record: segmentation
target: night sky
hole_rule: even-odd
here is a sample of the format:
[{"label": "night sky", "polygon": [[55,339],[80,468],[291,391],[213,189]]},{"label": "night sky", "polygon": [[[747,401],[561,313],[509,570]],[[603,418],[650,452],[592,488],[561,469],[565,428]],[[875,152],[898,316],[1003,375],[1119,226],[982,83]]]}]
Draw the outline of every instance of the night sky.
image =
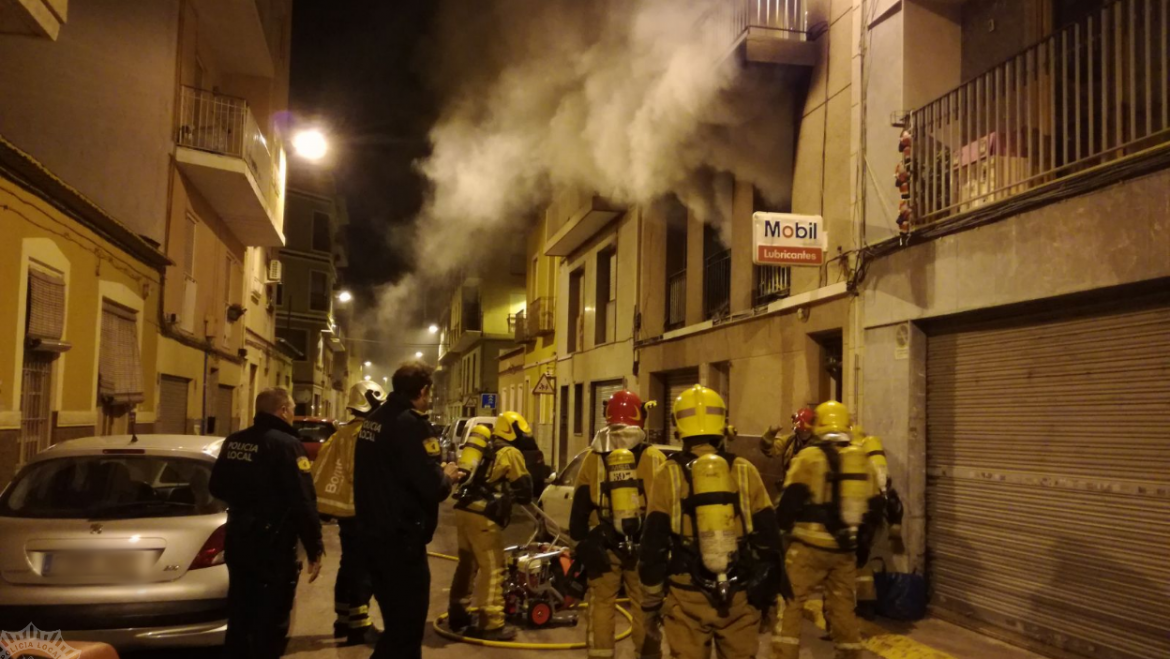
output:
[{"label": "night sky", "polygon": [[394,281],[411,267],[404,234],[421,205],[425,181],[413,170],[413,163],[429,153],[427,134],[435,113],[435,102],[426,82],[426,36],[429,31],[436,0],[294,0],[290,103],[296,118],[319,121],[328,131],[339,189],[346,197],[351,223],[349,234],[349,266],[344,278],[358,296],[367,296],[374,285]]}]

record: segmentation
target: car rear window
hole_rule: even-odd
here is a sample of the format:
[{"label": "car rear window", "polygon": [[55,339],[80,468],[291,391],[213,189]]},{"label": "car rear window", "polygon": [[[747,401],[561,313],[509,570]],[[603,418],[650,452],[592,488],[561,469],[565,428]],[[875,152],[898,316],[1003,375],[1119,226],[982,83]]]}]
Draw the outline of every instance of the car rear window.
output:
[{"label": "car rear window", "polygon": [[335,428],[333,424],[321,422],[297,422],[295,426],[302,440],[307,441],[324,442],[335,432]]},{"label": "car rear window", "polygon": [[212,463],[204,460],[144,455],[101,455],[58,458],[32,464],[21,472],[0,500],[0,516],[32,518],[117,519],[203,515],[222,512],[225,508],[223,503],[211,496],[209,489]]}]

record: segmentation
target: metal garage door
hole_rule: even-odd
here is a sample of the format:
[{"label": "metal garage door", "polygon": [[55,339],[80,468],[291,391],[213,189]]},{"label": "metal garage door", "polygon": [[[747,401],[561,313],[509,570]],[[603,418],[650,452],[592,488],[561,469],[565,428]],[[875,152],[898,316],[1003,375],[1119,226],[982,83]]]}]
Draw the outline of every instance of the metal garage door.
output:
[{"label": "metal garage door", "polygon": [[155,431],[162,434],[187,434],[189,380],[184,378],[162,375],[160,385],[159,411],[155,427]]},{"label": "metal garage door", "polygon": [[1170,447],[1170,308],[1163,302],[1150,308],[972,327],[929,337],[928,353],[928,556],[935,606],[976,625],[1097,659],[1170,657]]},{"label": "metal garage door", "polygon": [[623,380],[615,380],[604,382],[594,383],[592,388],[593,394],[592,400],[593,414],[593,425],[591,431],[592,434],[596,434],[596,432],[606,425],[605,416],[605,410],[606,404],[611,396],[622,389],[624,385]]}]

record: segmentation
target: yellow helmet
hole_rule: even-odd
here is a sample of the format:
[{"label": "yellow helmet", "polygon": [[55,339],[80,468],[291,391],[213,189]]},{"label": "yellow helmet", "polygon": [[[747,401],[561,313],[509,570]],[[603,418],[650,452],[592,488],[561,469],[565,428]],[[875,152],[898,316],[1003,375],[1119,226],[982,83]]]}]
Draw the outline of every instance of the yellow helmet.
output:
[{"label": "yellow helmet", "polygon": [[677,429],[679,439],[702,436],[723,436],[727,427],[727,411],[725,402],[719,394],[713,390],[696,384],[679,395],[673,405],[673,415]]},{"label": "yellow helmet", "polygon": [[846,406],[837,401],[830,400],[818,405],[815,411],[815,420],[814,433],[819,436],[831,433],[849,433],[851,424],[850,414]]},{"label": "yellow helmet", "polygon": [[492,435],[507,442],[512,443],[518,438],[520,434],[531,435],[531,429],[528,423],[519,413],[512,411],[506,411],[498,416],[495,422]]}]

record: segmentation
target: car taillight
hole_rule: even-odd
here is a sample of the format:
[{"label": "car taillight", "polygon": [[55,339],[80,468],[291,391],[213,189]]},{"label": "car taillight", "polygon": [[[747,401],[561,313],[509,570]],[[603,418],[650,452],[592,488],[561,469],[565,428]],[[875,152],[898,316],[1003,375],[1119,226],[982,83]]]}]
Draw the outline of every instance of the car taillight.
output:
[{"label": "car taillight", "polygon": [[224,564],[225,560],[224,549],[225,542],[226,526],[220,526],[211,535],[199,551],[188,569],[193,570],[211,567]]}]

